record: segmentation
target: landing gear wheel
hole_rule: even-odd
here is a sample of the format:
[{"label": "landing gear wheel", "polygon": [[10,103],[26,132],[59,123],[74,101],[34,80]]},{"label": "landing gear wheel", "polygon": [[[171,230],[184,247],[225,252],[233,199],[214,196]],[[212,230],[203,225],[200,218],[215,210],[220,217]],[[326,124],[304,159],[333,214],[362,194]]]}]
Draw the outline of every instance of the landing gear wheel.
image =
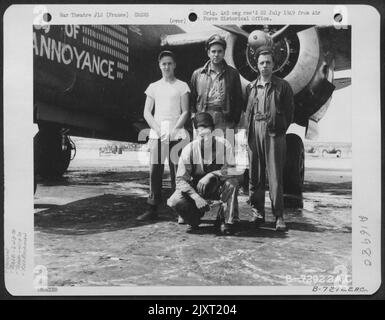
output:
[{"label": "landing gear wheel", "polygon": [[41,129],[34,138],[34,162],[36,174],[45,179],[59,179],[67,169],[71,160],[71,152],[73,148],[70,140],[68,136],[64,134],[59,130],[45,129]]},{"label": "landing gear wheel", "polygon": [[303,208],[302,190],[304,182],[305,162],[304,153],[305,155],[304,146],[302,140],[298,135],[294,134],[287,134],[286,137],[287,152],[286,155],[286,162],[284,168],[284,201],[285,207],[290,208]]}]

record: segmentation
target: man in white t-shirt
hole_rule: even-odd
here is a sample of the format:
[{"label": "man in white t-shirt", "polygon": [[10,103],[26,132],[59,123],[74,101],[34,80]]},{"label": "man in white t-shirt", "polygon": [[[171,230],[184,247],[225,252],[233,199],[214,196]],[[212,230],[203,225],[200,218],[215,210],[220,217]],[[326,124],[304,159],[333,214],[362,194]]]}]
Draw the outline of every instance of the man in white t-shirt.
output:
[{"label": "man in white t-shirt", "polygon": [[157,219],[157,206],[162,203],[161,193],[162,189],[162,180],[165,161],[167,157],[169,163],[172,189],[175,190],[175,182],[176,166],[178,162],[178,154],[172,153],[174,147],[182,141],[188,142],[188,134],[183,128],[186,121],[189,117],[189,95],[190,89],[186,83],[176,78],[174,73],[176,66],[175,55],[170,51],[162,51],[158,56],[159,65],[162,75],[161,79],[149,85],[145,92],[147,96],[144,109],[144,117],[151,129],[149,138],[150,158],[150,193],[147,202],[149,206],[147,210],[136,219],[140,221]]}]

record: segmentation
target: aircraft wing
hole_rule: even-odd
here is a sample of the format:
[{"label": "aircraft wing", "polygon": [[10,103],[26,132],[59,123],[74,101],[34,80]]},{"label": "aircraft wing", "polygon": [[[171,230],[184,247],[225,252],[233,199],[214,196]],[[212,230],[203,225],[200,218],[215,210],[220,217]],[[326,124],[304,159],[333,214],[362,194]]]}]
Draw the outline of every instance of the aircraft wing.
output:
[{"label": "aircraft wing", "polygon": [[[161,46],[164,47],[180,47],[188,45],[201,44],[205,43],[205,41],[214,33],[211,31],[199,31],[197,32],[189,32],[177,34],[171,34],[163,36],[161,40]],[[221,30],[217,30],[219,31],[215,33],[222,34],[223,36],[224,32]]]}]

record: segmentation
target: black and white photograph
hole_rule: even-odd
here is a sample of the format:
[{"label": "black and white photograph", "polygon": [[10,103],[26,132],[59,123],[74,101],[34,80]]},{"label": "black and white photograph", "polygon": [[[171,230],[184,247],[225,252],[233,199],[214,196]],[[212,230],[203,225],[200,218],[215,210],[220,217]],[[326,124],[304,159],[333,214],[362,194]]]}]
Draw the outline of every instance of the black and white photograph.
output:
[{"label": "black and white photograph", "polygon": [[[354,15],[344,24],[348,10],[341,10],[325,23],[315,18],[323,13],[313,6],[271,8],[251,5],[197,10],[185,9],[184,19],[171,12],[167,23],[154,19],[150,23],[120,22],[134,12],[137,19],[157,10],[93,9],[92,16],[70,7],[40,12],[43,23],[30,25],[30,89],[28,139],[33,139],[26,157],[30,174],[32,207],[27,219],[32,232],[28,234],[9,226],[10,243],[5,252],[5,270],[11,278],[29,271],[36,293],[78,292],[86,288],[126,289],[138,294],[161,294],[163,288],[180,294],[235,294],[258,294],[264,288],[263,294],[304,292],[311,294],[367,294],[372,290],[355,280],[354,230],[359,230],[362,251],[372,247],[368,224],[380,217],[380,212],[364,212],[354,215],[353,208],[357,201],[354,186],[363,141],[357,144],[354,81],[365,81],[354,72],[352,38],[355,28]],[[361,258],[363,268],[374,265],[371,254]],[[12,144],[22,155],[23,144]],[[25,260],[32,255],[28,269]]]}]

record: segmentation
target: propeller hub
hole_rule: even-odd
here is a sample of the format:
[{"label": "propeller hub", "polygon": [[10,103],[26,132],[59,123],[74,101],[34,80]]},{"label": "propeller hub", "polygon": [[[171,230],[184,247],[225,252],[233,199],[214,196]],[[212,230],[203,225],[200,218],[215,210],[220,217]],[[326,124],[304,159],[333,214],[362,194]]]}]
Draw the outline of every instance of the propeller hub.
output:
[{"label": "propeller hub", "polygon": [[258,57],[261,50],[267,49],[272,51],[274,56],[274,66],[273,73],[279,77],[284,78],[292,71],[295,66],[299,56],[299,40],[296,33],[287,32],[288,29],[284,27],[277,30],[280,26],[270,26],[263,29],[254,29],[246,28],[246,30],[250,30],[247,37],[238,37],[234,47],[234,63],[239,69],[239,71],[244,78],[250,81],[254,80],[258,74]]},{"label": "propeller hub", "polygon": [[255,31],[251,32],[248,38],[248,42],[249,46],[253,47],[254,50],[260,47],[264,46],[268,47],[272,47],[273,45],[273,41],[270,35],[261,30],[253,30]]}]

